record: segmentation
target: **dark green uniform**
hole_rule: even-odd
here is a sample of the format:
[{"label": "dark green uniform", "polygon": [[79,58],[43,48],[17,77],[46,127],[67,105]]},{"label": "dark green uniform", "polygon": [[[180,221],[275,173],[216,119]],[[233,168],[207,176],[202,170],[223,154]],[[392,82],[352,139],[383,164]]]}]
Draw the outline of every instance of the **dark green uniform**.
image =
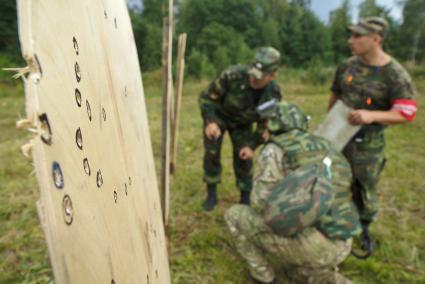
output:
[{"label": "dark green uniform", "polygon": [[[349,106],[355,109],[375,110],[386,111],[393,109],[397,102],[414,101],[415,93],[410,77],[403,67],[394,59],[382,67],[374,67],[366,65],[360,61],[358,57],[351,57],[337,69],[331,90],[335,96]],[[352,187],[354,200],[360,212],[361,219],[367,223],[373,221],[378,211],[378,201],[376,185],[385,163],[384,152],[385,141],[384,136],[385,125],[374,123],[370,125],[364,125],[361,129],[346,146],[343,152],[351,165],[354,177]]]},{"label": "dark green uniform", "polygon": [[[207,91],[202,93],[199,100],[201,111],[204,121],[204,128],[208,123],[213,122],[217,123],[222,131],[222,135],[216,140],[211,140],[206,137],[204,132],[204,145],[205,149],[204,162],[204,181],[209,184],[215,184],[221,182],[221,171],[220,156],[223,134],[228,130],[233,147],[233,165],[236,177],[238,188],[242,191],[250,191],[252,187],[252,160],[242,160],[239,156],[239,152],[243,147],[248,146],[254,150],[257,146],[263,143],[262,135],[266,129],[264,123],[259,117],[255,110],[258,105],[274,98],[280,101],[281,97],[280,89],[276,81],[271,81],[263,90],[257,90],[251,89],[249,83],[248,66],[240,65],[228,67],[215,81],[213,81],[210,85]],[[253,132],[253,123],[257,123],[256,130]]]}]

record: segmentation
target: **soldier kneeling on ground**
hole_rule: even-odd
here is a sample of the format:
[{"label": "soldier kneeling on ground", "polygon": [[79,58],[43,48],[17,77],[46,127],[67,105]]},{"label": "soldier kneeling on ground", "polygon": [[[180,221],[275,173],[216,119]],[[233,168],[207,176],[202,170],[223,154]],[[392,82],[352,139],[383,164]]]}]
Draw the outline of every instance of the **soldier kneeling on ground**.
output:
[{"label": "soldier kneeling on ground", "polygon": [[275,272],[265,258],[264,251],[277,257],[288,279],[297,283],[352,283],[338,272],[338,265],[344,261],[351,251],[352,237],[359,234],[361,230],[357,210],[352,201],[350,186],[352,178],[350,166],[342,154],[333,149],[328,141],[307,132],[308,118],[297,106],[281,101],[268,115],[268,128],[272,135],[270,140],[262,150],[257,162],[257,172],[255,176],[252,197],[252,207],[240,204],[232,206],[225,214],[225,220],[235,241],[236,248],[240,254],[248,263],[250,275],[256,283],[277,283]]}]

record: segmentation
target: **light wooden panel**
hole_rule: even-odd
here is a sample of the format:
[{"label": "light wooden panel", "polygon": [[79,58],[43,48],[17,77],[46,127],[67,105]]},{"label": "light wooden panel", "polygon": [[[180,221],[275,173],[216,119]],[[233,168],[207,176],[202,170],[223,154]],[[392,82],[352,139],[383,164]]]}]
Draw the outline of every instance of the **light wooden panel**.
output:
[{"label": "light wooden panel", "polygon": [[[170,283],[169,267],[162,216],[142,83],[136,49],[125,1],[119,0],[54,0],[19,0],[18,4],[21,42],[23,54],[29,65],[31,72],[25,81],[27,117],[33,122],[38,133],[32,141],[34,163],[41,193],[38,207],[57,283]],[[47,117],[49,128],[43,122]]]},{"label": "light wooden panel", "polygon": [[162,134],[161,157],[161,182],[160,187],[161,199],[161,203],[163,214],[163,219],[166,227],[168,225],[170,192],[171,179],[170,172],[170,138],[171,124],[174,119],[173,98],[172,58],[173,26],[173,0],[168,0],[168,17],[163,18],[163,32],[162,55],[163,83],[162,117]]}]

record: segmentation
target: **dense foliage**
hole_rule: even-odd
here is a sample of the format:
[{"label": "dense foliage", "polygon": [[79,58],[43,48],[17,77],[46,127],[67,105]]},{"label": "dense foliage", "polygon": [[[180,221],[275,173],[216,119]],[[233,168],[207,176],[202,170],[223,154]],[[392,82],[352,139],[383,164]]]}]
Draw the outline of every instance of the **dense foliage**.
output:
[{"label": "dense foliage", "polygon": [[[175,33],[187,32],[188,36],[187,58],[189,74],[198,77],[205,75],[214,75],[230,64],[249,61],[256,47],[267,45],[274,46],[282,52],[284,64],[288,66],[307,68],[313,64],[326,65],[336,64],[349,55],[346,26],[352,21],[350,0],[341,0],[341,6],[330,12],[329,23],[323,23],[311,9],[310,0],[175,0]],[[390,9],[377,4],[377,0],[364,0],[359,6],[359,17],[377,15],[385,17],[390,22],[391,31],[385,42],[385,49],[401,60],[421,64],[425,59],[425,0],[403,0],[397,1],[403,10],[403,21],[397,21],[390,16]],[[142,7],[130,6],[130,13],[142,69],[149,70],[158,68],[161,63],[161,50],[163,17],[167,14],[168,0],[142,0]],[[19,60],[19,51],[16,17],[16,1],[8,0],[0,2],[0,63]]]},{"label": "dense foliage", "polygon": [[[216,74],[229,64],[249,61],[256,47],[267,45],[274,46],[282,52],[284,65],[312,69],[312,65],[334,65],[351,54],[347,45],[347,25],[352,22],[350,0],[341,0],[341,6],[330,12],[330,23],[324,24],[311,9],[310,1],[304,0],[186,0],[179,0],[175,5],[176,33],[186,32],[188,36],[187,58],[188,62],[188,73],[196,77]],[[425,2],[421,0],[409,0],[397,1],[403,7],[403,21],[397,21],[390,16],[390,9],[377,4],[377,0],[364,0],[359,6],[359,17],[378,15],[386,18],[390,24],[390,33],[385,42],[385,49],[401,60],[419,63],[425,61]],[[143,51],[142,60],[142,69],[147,70],[160,66],[159,43],[161,39],[159,15],[152,17],[149,6],[166,7],[163,0],[144,0],[144,8],[138,13],[133,13],[133,23],[136,39]],[[144,25],[155,25],[158,32],[140,32],[143,21],[148,22]],[[149,58],[149,62],[143,60],[143,56]]]}]

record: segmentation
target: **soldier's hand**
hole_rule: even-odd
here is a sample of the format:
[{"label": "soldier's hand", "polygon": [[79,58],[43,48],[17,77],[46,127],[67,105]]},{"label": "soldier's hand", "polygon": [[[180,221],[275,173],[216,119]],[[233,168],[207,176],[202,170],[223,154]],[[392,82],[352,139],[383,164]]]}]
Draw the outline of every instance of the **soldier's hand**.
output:
[{"label": "soldier's hand", "polygon": [[217,123],[212,122],[207,125],[205,129],[205,133],[208,139],[210,139],[210,140],[214,138],[215,139],[219,138],[221,134],[221,131]]},{"label": "soldier's hand", "polygon": [[270,139],[270,133],[267,128],[263,133],[262,135],[262,139],[266,142]]},{"label": "soldier's hand", "polygon": [[239,155],[242,160],[248,160],[253,158],[254,154],[254,152],[250,147],[246,146],[247,147],[244,147],[240,150]]},{"label": "soldier's hand", "polygon": [[348,120],[350,124],[357,125],[370,124],[374,122],[373,118],[373,113],[372,111],[364,110],[355,110],[348,115]]}]

